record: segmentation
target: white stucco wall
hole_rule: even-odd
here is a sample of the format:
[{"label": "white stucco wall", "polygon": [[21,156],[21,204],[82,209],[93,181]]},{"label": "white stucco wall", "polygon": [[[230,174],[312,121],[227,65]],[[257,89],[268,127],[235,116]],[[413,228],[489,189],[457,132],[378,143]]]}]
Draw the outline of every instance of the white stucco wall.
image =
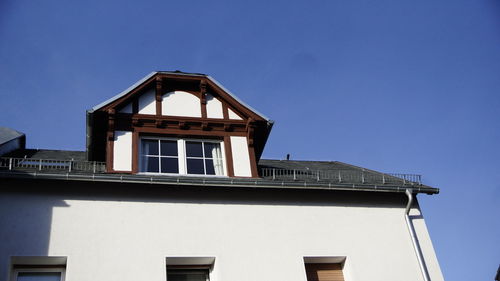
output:
[{"label": "white stucco wall", "polygon": [[206,96],[207,106],[206,104],[207,113],[207,117],[210,118],[215,118],[222,119],[223,117],[223,110],[222,103],[216,98],[210,94],[207,94]]},{"label": "white stucco wall", "polygon": [[230,109],[228,109],[228,115],[229,119],[238,120],[242,120],[242,118],[235,113],[235,112]]},{"label": "white stucco wall", "polygon": [[[9,256],[46,255],[67,257],[67,281],[93,281],[97,280],[122,281],[165,281],[165,257],[215,257],[214,269],[211,275],[211,281],[239,280],[243,281],[272,280],[306,281],[303,257],[308,256],[346,256],[344,271],[345,281],[423,281],[404,219],[404,206],[347,205],[342,203],[326,204],[316,203],[301,205],[300,201],[285,204],[275,201],[246,203],[217,200],[208,203],[198,199],[190,200],[166,197],[114,197],[108,194],[102,198],[84,195],[31,194],[19,192],[0,197],[0,278],[4,279],[7,273]],[[431,281],[443,281],[424,224],[418,223],[417,232],[431,269]],[[68,183],[65,188],[70,189],[74,183]],[[40,229],[46,230],[48,234],[38,233]],[[44,245],[37,248],[36,243]]]},{"label": "white stucco wall", "polygon": [[173,91],[175,92],[170,92],[163,95],[162,106],[162,115],[178,116],[191,117],[201,117],[201,106],[200,99],[194,95],[183,91]]},{"label": "white stucco wall", "polygon": [[131,171],[132,167],[132,132],[122,131],[115,131],[114,143],[113,148],[113,169],[116,171]]},{"label": "white stucco wall", "polygon": [[233,160],[233,170],[235,176],[246,177],[252,177],[251,171],[251,167],[247,139],[246,137],[231,136],[230,138],[231,144],[231,148]]},{"label": "white stucco wall", "polygon": [[138,104],[138,109],[139,114],[148,114],[155,115],[156,113],[156,108],[155,91],[154,89],[150,89],[139,97]]}]

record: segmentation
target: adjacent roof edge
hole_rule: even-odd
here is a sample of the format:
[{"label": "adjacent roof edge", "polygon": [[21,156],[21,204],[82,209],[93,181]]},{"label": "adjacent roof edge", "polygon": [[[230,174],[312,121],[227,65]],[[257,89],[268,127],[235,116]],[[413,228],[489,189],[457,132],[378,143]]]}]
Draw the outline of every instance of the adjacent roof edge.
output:
[{"label": "adjacent roof edge", "polygon": [[25,134],[16,130],[6,127],[0,126],[0,145],[4,144],[12,140],[25,136]]},{"label": "adjacent roof edge", "polygon": [[152,77],[157,74],[171,74],[183,76],[194,76],[205,77],[215,84],[238,102],[264,119],[269,123],[273,124],[275,122],[269,118],[244,102],[220,83],[211,76],[199,73],[188,73],[177,71],[155,71],[150,73],[123,91],[109,99],[91,108],[86,112],[92,113],[97,110],[103,107],[124,96],[128,93],[133,90]]}]

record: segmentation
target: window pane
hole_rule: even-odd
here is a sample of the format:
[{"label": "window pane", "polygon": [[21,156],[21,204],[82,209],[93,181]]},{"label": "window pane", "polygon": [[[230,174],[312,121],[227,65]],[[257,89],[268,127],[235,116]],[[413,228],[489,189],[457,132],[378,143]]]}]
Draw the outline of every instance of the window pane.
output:
[{"label": "window pane", "polygon": [[219,157],[218,155],[220,154],[220,144],[218,143],[213,143],[208,142],[204,143],[205,152],[205,156],[206,158],[210,158]]},{"label": "window pane", "polygon": [[186,142],[186,156],[189,157],[203,157],[202,147],[202,143],[200,142]]},{"label": "window pane", "polygon": [[59,272],[20,272],[18,275],[17,281],[60,281],[61,279],[61,273]]},{"label": "window pane", "polygon": [[161,148],[161,155],[164,156],[178,156],[178,150],[177,141],[163,140],[160,142]]},{"label": "window pane", "polygon": [[147,172],[159,172],[159,157],[153,157],[143,156],[144,161],[143,159],[144,166],[142,167],[142,171]]},{"label": "window pane", "polygon": [[145,155],[158,155],[158,141],[156,140],[142,140],[142,154]]},{"label": "window pane", "polygon": [[209,175],[216,175],[214,164],[214,161],[210,159],[206,159],[208,160],[205,160],[206,166],[206,174]]},{"label": "window pane", "polygon": [[203,160],[201,159],[187,159],[187,173],[190,174],[204,174]]},{"label": "window pane", "polygon": [[161,160],[161,172],[164,173],[179,173],[178,164],[178,158],[170,158],[162,157]]}]

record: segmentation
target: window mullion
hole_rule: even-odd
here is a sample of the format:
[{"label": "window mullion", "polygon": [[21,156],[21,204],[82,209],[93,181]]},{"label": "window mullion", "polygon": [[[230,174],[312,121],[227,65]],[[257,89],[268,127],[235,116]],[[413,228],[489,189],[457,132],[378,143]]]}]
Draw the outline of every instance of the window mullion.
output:
[{"label": "window mullion", "polygon": [[204,142],[201,142],[202,148],[202,159],[204,171],[205,176],[207,174],[206,170],[207,171],[206,167],[205,148]]},{"label": "window mullion", "polygon": [[161,141],[160,139],[157,141],[158,145],[158,168],[159,166],[158,171],[160,173],[162,172],[161,159]]},{"label": "window mullion", "polygon": [[178,142],[178,153],[179,173],[182,174],[187,174],[187,161],[185,147],[185,140],[181,139],[179,139]]}]

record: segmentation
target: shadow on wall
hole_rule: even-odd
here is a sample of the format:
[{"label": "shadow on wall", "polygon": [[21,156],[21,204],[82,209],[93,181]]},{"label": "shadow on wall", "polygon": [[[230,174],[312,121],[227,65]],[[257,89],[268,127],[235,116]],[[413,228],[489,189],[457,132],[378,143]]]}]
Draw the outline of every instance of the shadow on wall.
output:
[{"label": "shadow on wall", "polygon": [[[23,205],[32,206],[31,209],[14,211],[10,208],[2,206],[10,216],[14,216],[18,211],[20,216],[36,207],[48,209],[45,211],[50,219],[50,209],[57,206],[68,207],[64,200],[114,201],[168,203],[223,204],[264,205],[317,206],[351,206],[366,207],[405,208],[407,201],[407,196],[403,193],[325,190],[309,190],[284,188],[280,189],[262,188],[220,187],[176,186],[111,182],[93,182],[50,180],[18,180],[10,182],[10,188],[2,188],[13,195],[29,198],[33,203],[23,202]],[[13,207],[20,209],[19,205]],[[415,199],[415,207],[418,204]]]},{"label": "shadow on wall", "polygon": [[69,206],[62,200],[49,196],[39,191],[44,189],[44,185],[38,183],[37,187],[38,191],[33,192],[33,183],[17,181],[11,181],[2,179],[0,194],[0,279],[7,280],[10,269],[10,256],[48,256],[53,207],[65,207]]}]

